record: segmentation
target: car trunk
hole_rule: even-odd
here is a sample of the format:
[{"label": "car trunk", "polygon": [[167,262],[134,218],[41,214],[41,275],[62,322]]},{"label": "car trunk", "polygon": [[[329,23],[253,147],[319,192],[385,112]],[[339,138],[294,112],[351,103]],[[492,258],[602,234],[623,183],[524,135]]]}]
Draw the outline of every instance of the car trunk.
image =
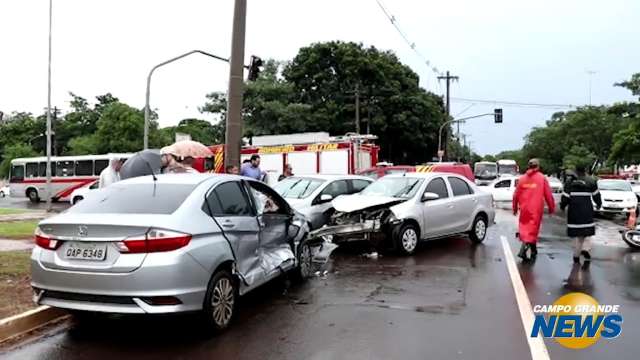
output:
[{"label": "car trunk", "polygon": [[47,250],[41,251],[39,260],[43,266],[50,269],[89,272],[124,273],[133,271],[140,267],[146,257],[146,253],[123,253],[119,250],[118,243],[128,238],[137,238],[144,237],[149,228],[157,224],[169,223],[165,216],[132,214],[120,215],[98,214],[82,215],[76,214],[68,217],[64,215],[43,222],[38,226],[44,236],[61,242],[55,250]]}]

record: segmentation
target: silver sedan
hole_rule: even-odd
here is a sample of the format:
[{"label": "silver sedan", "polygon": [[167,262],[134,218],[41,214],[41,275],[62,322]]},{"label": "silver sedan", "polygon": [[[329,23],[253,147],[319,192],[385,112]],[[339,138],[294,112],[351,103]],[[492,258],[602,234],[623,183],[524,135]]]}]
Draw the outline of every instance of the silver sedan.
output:
[{"label": "silver sedan", "polygon": [[221,330],[227,327],[234,315],[237,298],[287,271],[293,271],[303,278],[309,275],[314,245],[306,237],[309,230],[305,218],[291,209],[285,200],[265,184],[240,176],[199,174],[177,174],[133,178],[88,193],[85,199],[60,215],[44,220],[38,225],[35,237],[36,245],[31,255],[32,283],[37,304],[76,310],[115,313],[171,313],[201,310],[204,319],[213,330]]},{"label": "silver sedan", "polygon": [[315,229],[325,225],[334,211],[331,201],[339,196],[352,194],[360,192],[366,187],[374,181],[371,178],[353,175],[309,175],[307,176],[295,176],[287,178],[274,185],[274,189],[288,201],[292,207],[306,216],[309,221],[311,229]]},{"label": "silver sedan", "polygon": [[311,232],[311,236],[320,237],[327,235],[334,235],[334,241],[360,239],[365,238],[379,245],[389,246],[404,254],[413,254],[419,241],[444,237],[456,234],[468,234],[473,242],[482,242],[486,236],[488,226],[494,223],[495,212],[492,206],[492,195],[482,191],[474,184],[462,176],[446,173],[407,173],[400,175],[389,175],[377,180],[358,194],[340,197],[332,202],[336,211],[331,225]]}]

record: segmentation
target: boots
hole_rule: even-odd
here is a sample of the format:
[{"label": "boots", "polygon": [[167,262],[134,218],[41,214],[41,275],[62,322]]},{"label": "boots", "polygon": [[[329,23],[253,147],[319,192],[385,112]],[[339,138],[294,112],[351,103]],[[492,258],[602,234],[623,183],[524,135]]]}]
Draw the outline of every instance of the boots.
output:
[{"label": "boots", "polygon": [[531,260],[535,260],[537,256],[538,251],[537,250],[537,246],[534,242],[533,244],[530,244],[531,254]]},{"label": "boots", "polygon": [[521,258],[524,261],[528,260],[527,255],[527,251],[529,248],[529,244],[525,243],[522,243],[521,246],[520,250],[517,256]]},{"label": "boots", "polygon": [[585,259],[585,261],[591,261],[591,256],[589,252],[590,251],[583,250],[582,249],[581,254]]}]

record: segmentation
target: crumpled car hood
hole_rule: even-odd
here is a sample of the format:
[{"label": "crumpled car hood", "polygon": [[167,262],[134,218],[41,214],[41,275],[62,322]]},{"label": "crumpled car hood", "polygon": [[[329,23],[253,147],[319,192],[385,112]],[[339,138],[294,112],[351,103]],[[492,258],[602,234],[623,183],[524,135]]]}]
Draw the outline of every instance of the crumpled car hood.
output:
[{"label": "crumpled car hood", "polygon": [[375,207],[386,206],[390,207],[405,201],[407,199],[402,199],[390,197],[376,196],[368,196],[357,194],[352,195],[340,196],[332,201],[333,206],[336,211],[348,213]]}]

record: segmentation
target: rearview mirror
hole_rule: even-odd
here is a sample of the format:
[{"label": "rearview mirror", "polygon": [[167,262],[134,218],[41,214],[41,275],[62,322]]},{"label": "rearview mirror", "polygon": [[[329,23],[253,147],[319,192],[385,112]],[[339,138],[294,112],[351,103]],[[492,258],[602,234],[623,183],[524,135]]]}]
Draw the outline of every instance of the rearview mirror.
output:
[{"label": "rearview mirror", "polygon": [[329,194],[322,194],[320,197],[320,202],[325,203],[323,202],[328,202],[332,200],[333,200],[333,196]]},{"label": "rearview mirror", "polygon": [[429,192],[425,192],[422,196],[421,201],[425,202],[439,199],[439,195],[435,193]]}]

